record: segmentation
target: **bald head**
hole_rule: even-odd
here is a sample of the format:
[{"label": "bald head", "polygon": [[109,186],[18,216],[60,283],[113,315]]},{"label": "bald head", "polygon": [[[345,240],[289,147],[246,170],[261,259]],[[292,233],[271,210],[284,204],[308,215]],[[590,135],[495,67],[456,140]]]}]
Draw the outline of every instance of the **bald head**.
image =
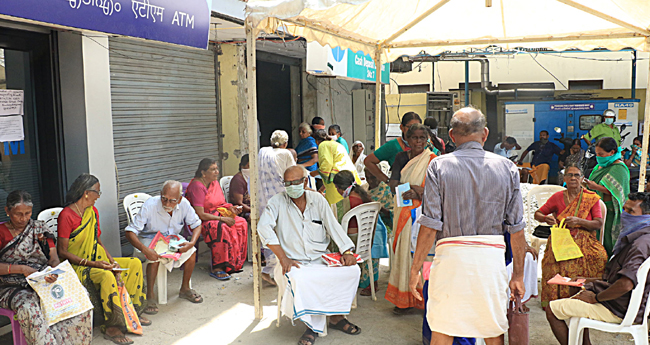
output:
[{"label": "bald head", "polygon": [[284,173],[284,181],[295,181],[307,176],[308,174],[307,170],[302,166],[300,165],[295,165],[286,169]]},{"label": "bald head", "polygon": [[465,107],[457,111],[452,117],[450,125],[454,132],[455,136],[460,137],[469,136],[475,134],[482,134],[487,122],[485,117],[480,110],[469,107]]}]

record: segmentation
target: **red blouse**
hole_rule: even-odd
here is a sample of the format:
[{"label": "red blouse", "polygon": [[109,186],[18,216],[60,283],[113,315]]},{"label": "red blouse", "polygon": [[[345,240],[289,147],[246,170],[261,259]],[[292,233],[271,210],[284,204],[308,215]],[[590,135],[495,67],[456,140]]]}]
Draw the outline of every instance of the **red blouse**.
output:
[{"label": "red blouse", "polygon": [[[564,196],[563,191],[553,194],[547,201],[539,210],[539,211],[545,215],[548,215],[552,213],[556,216],[564,211],[566,207],[564,200]],[[586,220],[593,220],[593,218],[602,218],[602,212],[600,206],[600,201],[594,205],[590,211],[589,215],[587,216]]]},{"label": "red blouse", "polygon": [[[0,249],[5,247],[9,242],[13,240],[14,237],[13,237],[5,223],[0,223]],[[54,240],[50,238],[47,238],[47,241],[50,249],[55,247]]]},{"label": "red blouse", "polygon": [[[76,212],[69,207],[65,207],[61,212],[57,220],[58,224],[57,230],[59,238],[70,238],[70,234],[81,225],[82,219]],[[98,232],[98,236],[101,236],[101,231],[99,221],[97,221]],[[93,210],[98,217],[98,211],[93,205]]]}]

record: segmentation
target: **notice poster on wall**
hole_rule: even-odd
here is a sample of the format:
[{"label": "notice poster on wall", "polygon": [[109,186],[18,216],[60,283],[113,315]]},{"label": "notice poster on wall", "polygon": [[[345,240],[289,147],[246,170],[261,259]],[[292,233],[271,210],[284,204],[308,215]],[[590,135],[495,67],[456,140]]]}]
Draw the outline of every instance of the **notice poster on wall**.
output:
[{"label": "notice poster on wall", "polygon": [[0,116],[13,115],[24,115],[24,110],[23,106],[24,102],[24,90],[16,90],[0,89]]},{"label": "notice poster on wall", "polygon": [[15,116],[0,116],[0,142],[8,142],[19,141],[24,140],[23,116],[17,115]]}]

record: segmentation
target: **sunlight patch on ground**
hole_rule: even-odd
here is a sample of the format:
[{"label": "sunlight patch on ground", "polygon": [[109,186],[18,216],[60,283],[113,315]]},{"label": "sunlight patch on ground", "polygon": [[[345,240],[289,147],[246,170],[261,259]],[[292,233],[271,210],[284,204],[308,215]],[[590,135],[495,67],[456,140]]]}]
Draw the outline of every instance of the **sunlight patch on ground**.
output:
[{"label": "sunlight patch on ground", "polygon": [[[229,344],[233,342],[244,333],[250,326],[255,324],[252,332],[256,332],[261,331],[275,325],[277,309],[275,306],[267,306],[263,307],[264,316],[262,320],[256,324],[255,317],[254,306],[242,303],[239,303],[207,322],[199,328],[174,343],[174,345],[215,344]],[[215,334],[218,334],[218,339],[215,339]],[[179,322],[184,322],[180,319]]]}]

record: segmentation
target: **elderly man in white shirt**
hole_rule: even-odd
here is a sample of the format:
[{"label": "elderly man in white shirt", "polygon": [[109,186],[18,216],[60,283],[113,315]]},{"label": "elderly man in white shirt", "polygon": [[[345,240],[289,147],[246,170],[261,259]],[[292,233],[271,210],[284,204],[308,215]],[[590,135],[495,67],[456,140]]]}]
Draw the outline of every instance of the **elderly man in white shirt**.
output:
[{"label": "elderly man in white shirt", "polygon": [[[158,272],[158,265],[162,263],[170,271],[185,264],[179,297],[186,299],[194,303],[201,303],[204,299],[191,288],[189,283],[196,261],[196,250],[195,246],[201,234],[201,220],[187,199],[182,197],[182,183],[170,180],[164,183],[160,195],[149,198],[142,206],[140,211],[126,228],[126,237],[136,249],[135,256],[149,261],[146,269],[147,287],[147,299],[149,303],[144,312],[148,314],[156,314],[158,309],[154,302],[155,298],[153,286]],[[178,251],[182,254],[177,261],[160,257],[155,250],[148,247],[158,232],[165,236],[174,235],[181,236],[182,230],[186,225],[193,231],[191,240],[182,244]]]},{"label": "elderly man in white shirt", "polygon": [[[312,345],[318,335],[324,333],[326,324],[326,317],[330,316],[330,327],[352,335],[358,335],[362,329],[346,320],[343,315],[348,315],[359,284],[360,270],[352,251],[354,244],[337,221],[326,199],[319,193],[305,189],[308,173],[303,166],[288,167],[284,174],[284,185],[287,191],[281,192],[270,199],[259,221],[257,229],[262,242],[276,255],[279,263],[276,268],[275,278],[280,288],[286,288],[281,305],[282,312],[293,320],[300,319],[308,326],[298,343],[302,345]],[[322,257],[323,253],[327,255],[331,237],[340,250],[342,267],[328,267]]]}]

